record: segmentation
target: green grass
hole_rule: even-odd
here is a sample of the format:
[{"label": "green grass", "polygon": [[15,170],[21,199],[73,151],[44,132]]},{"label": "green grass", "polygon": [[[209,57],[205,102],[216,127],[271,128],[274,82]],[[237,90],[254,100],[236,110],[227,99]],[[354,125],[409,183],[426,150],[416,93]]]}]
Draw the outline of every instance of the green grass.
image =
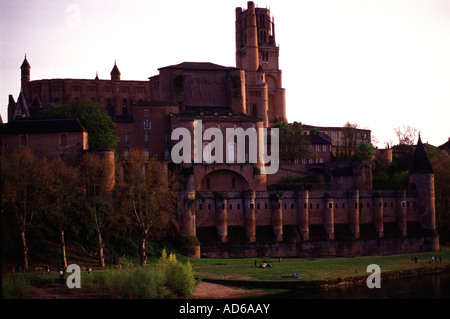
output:
[{"label": "green grass", "polygon": [[[254,265],[255,258],[233,259],[189,259],[194,269],[195,274],[201,278],[240,280],[262,280],[266,281],[285,280],[322,280],[367,274],[367,266],[371,264],[376,264],[380,266],[381,272],[399,270],[412,269],[438,265],[435,263],[430,263],[431,256],[441,256],[443,260],[442,264],[450,264],[450,247],[444,247],[437,253],[429,252],[423,253],[383,256],[324,258],[283,259],[280,263],[278,258],[257,258],[257,266]],[[273,268],[260,268],[258,265],[264,261],[273,265]],[[283,277],[294,273],[300,274],[300,279],[285,278]],[[413,255],[418,256],[419,259],[417,264],[411,261]]]}]

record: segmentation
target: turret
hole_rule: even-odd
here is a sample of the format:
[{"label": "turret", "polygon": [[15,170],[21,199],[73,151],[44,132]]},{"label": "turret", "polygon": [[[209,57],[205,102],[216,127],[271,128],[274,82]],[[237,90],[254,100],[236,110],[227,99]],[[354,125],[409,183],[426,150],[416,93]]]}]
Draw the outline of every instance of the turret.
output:
[{"label": "turret", "polygon": [[435,216],[436,212],[435,207],[435,197],[434,176],[434,172],[425,150],[424,146],[419,135],[411,166],[409,170],[409,180],[410,188],[416,191],[417,200],[416,201],[416,206],[419,216],[419,221],[422,228],[430,230],[435,230]]},{"label": "turret", "polygon": [[110,74],[111,74],[111,80],[117,81],[121,80],[120,79],[121,74],[116,64],[116,61],[114,65],[114,66]]},{"label": "turret", "polygon": [[20,92],[22,92],[26,101],[31,101],[31,97],[30,80],[30,71],[31,67],[27,60],[26,54],[22,64],[20,68],[21,70],[21,83]]}]

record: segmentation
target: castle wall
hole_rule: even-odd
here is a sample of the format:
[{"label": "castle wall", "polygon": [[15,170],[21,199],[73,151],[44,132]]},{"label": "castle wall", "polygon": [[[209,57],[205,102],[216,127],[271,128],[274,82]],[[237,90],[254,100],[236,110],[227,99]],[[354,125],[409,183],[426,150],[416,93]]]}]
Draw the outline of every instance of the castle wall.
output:
[{"label": "castle wall", "polygon": [[[338,191],[326,192],[322,190],[318,191],[286,191],[277,193],[264,191],[248,192],[254,194],[250,202],[243,192],[236,191],[232,192],[220,191],[220,201],[217,197],[217,192],[198,191],[196,195],[197,199],[195,205],[197,228],[217,227],[223,233],[228,233],[223,229],[233,226],[245,228],[248,237],[256,238],[256,228],[260,226],[270,226],[277,241],[283,242],[283,229],[287,226],[293,226],[301,235],[304,240],[309,240],[310,227],[323,227],[328,240],[335,240],[335,225],[347,225],[354,239],[359,239],[361,234],[361,225],[370,225],[376,232],[378,238],[383,238],[385,233],[385,225],[389,226],[388,232],[397,231],[396,235],[405,238],[408,234],[407,224],[414,224],[422,225],[419,216],[417,201],[417,193],[411,190],[391,191]],[[250,210],[254,217],[250,219],[245,217]],[[217,213],[221,214],[219,226],[217,219]]]},{"label": "castle wall", "polygon": [[340,240],[326,241],[313,241],[298,243],[269,243],[261,244],[257,243],[243,244],[225,244],[205,246],[201,248],[201,256],[209,258],[233,258],[282,257],[296,257],[305,258],[328,257],[351,256],[376,256],[392,254],[404,254],[430,251],[437,251],[439,248],[439,243],[438,236],[423,237],[393,238],[388,239],[384,238],[370,240],[364,240],[344,241]]}]

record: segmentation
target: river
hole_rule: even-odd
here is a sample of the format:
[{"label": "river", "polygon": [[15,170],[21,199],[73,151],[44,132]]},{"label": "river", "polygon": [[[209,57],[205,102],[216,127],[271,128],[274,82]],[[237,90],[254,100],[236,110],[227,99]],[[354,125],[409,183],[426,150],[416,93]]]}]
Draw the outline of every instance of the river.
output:
[{"label": "river", "polygon": [[381,280],[381,288],[374,288],[370,289],[366,285],[337,288],[330,289],[325,291],[309,292],[298,290],[280,294],[274,298],[293,299],[304,299],[308,298],[319,299],[450,299],[450,273],[432,274],[419,276],[411,278]]}]

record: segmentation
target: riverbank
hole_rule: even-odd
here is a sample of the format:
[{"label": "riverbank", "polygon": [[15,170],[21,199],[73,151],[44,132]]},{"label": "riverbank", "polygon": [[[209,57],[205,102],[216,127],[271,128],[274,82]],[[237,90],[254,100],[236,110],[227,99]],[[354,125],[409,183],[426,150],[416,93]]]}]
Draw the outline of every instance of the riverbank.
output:
[{"label": "riverbank", "polygon": [[[297,281],[282,281],[236,280],[220,279],[202,278],[203,282],[216,284],[229,287],[229,286],[233,287],[257,289],[302,290],[308,291],[319,290],[324,290],[333,288],[357,285],[366,285],[366,280],[370,274],[368,273],[364,275],[352,276],[341,278],[335,278],[323,280]],[[450,273],[450,264],[445,264],[420,268],[381,272],[381,281],[395,279],[410,278],[414,277],[440,273]]]},{"label": "riverbank", "polygon": [[[382,256],[358,257],[291,259],[266,258],[260,259],[213,259],[191,260],[196,276],[206,283],[227,287],[243,289],[248,289],[251,296],[252,290],[256,293],[248,298],[262,296],[264,291],[276,293],[286,291],[295,291],[315,292],[341,287],[366,286],[366,282],[371,273],[367,272],[367,266],[373,264],[379,265],[381,281],[388,281],[393,282],[397,279],[416,278],[433,274],[450,273],[450,247],[446,246],[441,248],[439,252],[429,252],[412,255],[407,254]],[[216,297],[213,290],[208,294],[205,287],[201,287],[202,294],[195,297],[204,298],[224,298],[220,295]],[[229,298],[241,298],[238,296],[230,295]]]}]

